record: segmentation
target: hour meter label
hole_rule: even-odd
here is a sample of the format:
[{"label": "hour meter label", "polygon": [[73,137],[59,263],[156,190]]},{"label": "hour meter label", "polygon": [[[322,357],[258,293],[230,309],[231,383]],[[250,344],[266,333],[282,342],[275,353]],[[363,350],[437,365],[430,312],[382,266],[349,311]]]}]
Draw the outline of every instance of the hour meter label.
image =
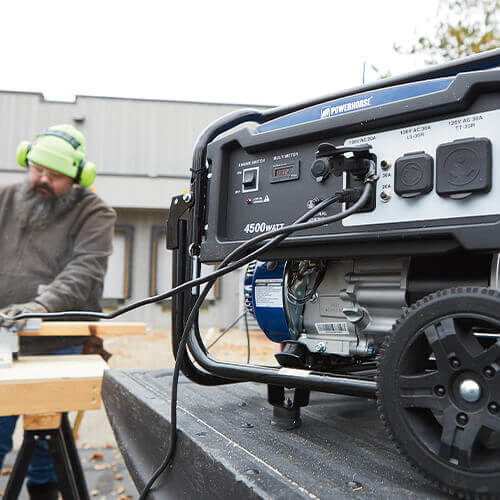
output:
[{"label": "hour meter label", "polygon": [[279,308],[283,307],[283,280],[279,278],[277,279],[257,279],[255,282],[255,307]]},{"label": "hour meter label", "polygon": [[319,334],[348,334],[348,326],[347,322],[330,322],[328,323],[315,323],[316,329]]},{"label": "hour meter label", "polygon": [[284,223],[274,223],[258,222],[256,223],[250,223],[245,226],[244,231],[246,234],[262,233],[275,230],[280,229],[284,227]]}]

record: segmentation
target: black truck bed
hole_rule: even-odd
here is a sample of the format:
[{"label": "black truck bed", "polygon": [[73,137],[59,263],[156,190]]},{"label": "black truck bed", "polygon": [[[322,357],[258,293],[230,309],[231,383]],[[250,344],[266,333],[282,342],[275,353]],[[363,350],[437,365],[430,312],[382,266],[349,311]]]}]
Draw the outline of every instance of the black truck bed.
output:
[{"label": "black truck bed", "polygon": [[[270,424],[272,408],[267,402],[266,385],[247,383],[215,387],[203,387],[181,378],[179,389],[178,424],[179,429],[178,444],[173,467],[167,475],[160,477],[148,498],[244,499],[262,498],[283,499],[308,498],[416,499],[448,497],[427,483],[399,454],[387,435],[379,419],[374,401],[350,397],[319,393],[312,393],[310,405],[302,410],[302,427],[289,431],[281,430]],[[121,450],[136,486],[141,490],[165,455],[168,446],[171,371],[107,371],[104,378],[103,395],[106,410]]]}]

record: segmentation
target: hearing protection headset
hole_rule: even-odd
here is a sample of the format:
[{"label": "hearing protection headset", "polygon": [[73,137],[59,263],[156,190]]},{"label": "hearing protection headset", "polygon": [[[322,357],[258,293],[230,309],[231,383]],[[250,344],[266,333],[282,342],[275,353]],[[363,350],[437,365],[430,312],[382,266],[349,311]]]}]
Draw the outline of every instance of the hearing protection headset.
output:
[{"label": "hearing protection headset", "polygon": [[85,160],[85,139],[82,133],[69,124],[55,125],[43,132],[33,142],[23,141],[17,146],[16,157],[17,163],[21,166],[27,168],[31,162],[56,171],[74,179],[74,182],[83,187],[90,187],[96,178],[96,164]]}]

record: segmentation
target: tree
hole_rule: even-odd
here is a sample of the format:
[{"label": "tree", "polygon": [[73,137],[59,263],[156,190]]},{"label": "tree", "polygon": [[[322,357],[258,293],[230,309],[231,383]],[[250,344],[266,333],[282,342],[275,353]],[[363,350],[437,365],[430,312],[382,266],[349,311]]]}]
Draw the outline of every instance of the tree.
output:
[{"label": "tree", "polygon": [[397,52],[403,54],[425,54],[427,64],[434,64],[455,59],[500,47],[500,0],[440,0],[435,23],[431,27],[432,34],[428,36],[420,36],[415,44],[408,49],[396,44],[393,46]]}]

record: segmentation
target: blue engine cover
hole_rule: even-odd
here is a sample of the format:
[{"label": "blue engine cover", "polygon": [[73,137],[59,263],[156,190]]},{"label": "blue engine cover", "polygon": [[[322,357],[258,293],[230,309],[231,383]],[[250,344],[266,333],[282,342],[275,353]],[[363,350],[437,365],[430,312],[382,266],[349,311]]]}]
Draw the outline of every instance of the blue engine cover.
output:
[{"label": "blue engine cover", "polygon": [[273,267],[269,267],[268,263],[254,261],[248,265],[245,275],[244,287],[245,301],[247,308],[255,317],[260,327],[269,339],[275,342],[280,342],[292,339],[287,323],[284,305],[284,284],[285,262],[272,263]]}]

